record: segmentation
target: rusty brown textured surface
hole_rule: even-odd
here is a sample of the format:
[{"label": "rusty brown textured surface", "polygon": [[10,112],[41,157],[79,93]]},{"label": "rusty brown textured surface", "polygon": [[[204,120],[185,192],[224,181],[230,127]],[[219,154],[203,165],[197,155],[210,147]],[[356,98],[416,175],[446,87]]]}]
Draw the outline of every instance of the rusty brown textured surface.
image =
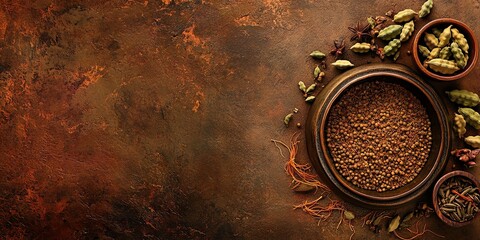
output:
[{"label": "rusty brown textured surface", "polygon": [[[347,27],[368,16],[382,14],[390,9],[419,8],[423,1],[326,1],[282,1],[278,0],[248,1],[148,1],[120,0],[54,1],[0,0],[0,239],[205,239],[348,239],[350,232],[344,223],[337,229],[338,215],[321,224],[291,206],[313,196],[294,194],[289,188],[289,179],[283,171],[284,160],[269,140],[273,137],[287,142],[295,128],[285,129],[281,121],[286,113],[295,107],[301,109],[294,122],[304,122],[308,109],[296,87],[296,82],[309,79],[315,63],[307,56],[314,49],[329,50],[335,38],[350,36]],[[478,22],[479,0],[453,1],[437,1],[429,18],[452,17],[465,22],[480,34]],[[450,239],[474,239],[480,231],[480,223],[461,229],[449,229],[433,216],[428,219],[428,227]],[[480,92],[479,71],[477,67],[469,77],[452,83],[432,82],[439,93],[456,86]],[[375,235],[361,227],[360,220],[355,220],[355,239],[384,239],[392,236],[385,233]],[[379,61],[375,58],[360,57],[349,52],[345,56],[358,65]],[[409,66],[413,64],[405,46],[398,62]],[[302,141],[298,160],[307,161],[306,148]],[[329,67],[325,83],[340,72]],[[347,204],[359,216],[368,211]],[[416,29],[427,22],[419,21]],[[423,239],[434,239],[431,234]]]}]

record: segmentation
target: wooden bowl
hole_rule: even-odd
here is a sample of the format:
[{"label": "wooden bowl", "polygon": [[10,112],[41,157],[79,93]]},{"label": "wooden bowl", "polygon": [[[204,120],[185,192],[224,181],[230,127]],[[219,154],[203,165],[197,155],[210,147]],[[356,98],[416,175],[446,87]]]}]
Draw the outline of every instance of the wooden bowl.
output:
[{"label": "wooden bowl", "polygon": [[[414,39],[412,47],[412,54],[415,63],[418,68],[421,72],[434,79],[444,81],[450,81],[457,80],[464,77],[470,73],[474,68],[477,62],[478,58],[478,47],[476,38],[473,31],[464,23],[460,21],[450,18],[441,18],[432,21],[428,23],[419,30]],[[423,66],[423,58],[420,57],[418,47],[419,44],[424,45],[423,36],[425,32],[430,31],[433,27],[438,27],[442,29],[450,25],[452,25],[465,35],[469,45],[469,58],[467,64],[465,68],[458,71],[452,75],[446,75],[439,73],[433,71]]]},{"label": "wooden bowl", "polygon": [[438,217],[445,223],[450,226],[455,227],[461,227],[467,225],[471,223],[478,217],[479,213],[476,214],[472,220],[465,222],[460,222],[454,221],[443,215],[440,210],[438,204],[437,199],[438,201],[438,197],[437,197],[440,186],[448,179],[453,177],[457,177],[459,176],[464,177],[472,181],[473,184],[478,188],[480,188],[480,183],[478,179],[473,175],[468,172],[456,170],[458,171],[453,171],[441,177],[437,182],[434,187],[433,194],[432,198],[433,200],[434,209]]},{"label": "wooden bowl", "polygon": [[[450,145],[450,129],[447,117],[447,112],[441,100],[434,90],[407,67],[397,64],[369,64],[354,68],[336,77],[318,94],[309,114],[306,124],[306,134],[307,146],[311,162],[316,171],[325,183],[338,195],[351,202],[370,208],[388,208],[400,206],[418,198],[431,186],[444,167],[449,153]],[[404,186],[397,189],[384,192],[380,192],[362,189],[347,181],[336,169],[326,141],[326,127],[328,114],[336,100],[352,85],[367,81],[384,81],[397,83],[409,90],[423,103],[431,121],[432,137],[432,146],[427,162],[414,180]]]}]

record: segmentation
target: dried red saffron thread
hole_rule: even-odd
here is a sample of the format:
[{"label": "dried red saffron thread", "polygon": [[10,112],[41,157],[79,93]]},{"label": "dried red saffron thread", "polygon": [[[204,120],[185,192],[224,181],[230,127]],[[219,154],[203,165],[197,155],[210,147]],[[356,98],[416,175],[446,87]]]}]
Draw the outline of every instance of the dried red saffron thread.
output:
[{"label": "dried red saffron thread", "polygon": [[397,231],[396,230],[394,231],[393,232],[396,237],[402,240],[413,240],[423,235],[427,232],[429,232],[433,234],[438,237],[443,238],[445,237],[443,236],[438,234],[426,228],[426,224],[425,224],[423,229],[422,232],[419,232],[418,226],[418,222],[414,225],[416,226],[416,230],[414,231],[408,228],[407,229],[409,232],[415,234],[415,235],[409,238],[405,238],[399,235]]},{"label": "dried red saffron thread", "polygon": [[284,147],[289,151],[289,159],[285,165],[285,169],[286,173],[292,177],[292,190],[302,184],[314,187],[317,189],[321,189],[325,192],[330,192],[330,189],[324,184],[317,180],[317,176],[308,172],[311,170],[311,166],[308,164],[300,164],[295,161],[298,150],[298,144],[299,142],[298,138],[300,134],[298,132],[292,135],[290,142],[290,146],[280,141],[272,139],[271,140],[280,151],[280,154],[283,156],[281,149],[278,144],[280,144]]}]

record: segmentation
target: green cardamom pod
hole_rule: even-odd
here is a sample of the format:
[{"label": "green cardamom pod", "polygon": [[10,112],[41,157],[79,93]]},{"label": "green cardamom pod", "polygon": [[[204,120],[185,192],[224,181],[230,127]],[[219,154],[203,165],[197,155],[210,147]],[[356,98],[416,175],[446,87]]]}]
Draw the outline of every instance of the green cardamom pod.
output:
[{"label": "green cardamom pod", "polygon": [[465,119],[467,123],[476,129],[480,129],[480,114],[471,108],[459,108],[458,111]]},{"label": "green cardamom pod", "polygon": [[412,19],[411,21],[407,23],[404,25],[400,35],[400,41],[404,42],[408,40],[412,35],[414,31],[414,22]]},{"label": "green cardamom pod", "polygon": [[444,74],[452,74],[459,70],[460,70],[456,63],[455,62],[439,58],[435,58],[431,60],[426,62],[429,68],[436,72]]},{"label": "green cardamom pod", "polygon": [[463,116],[455,113],[454,124],[454,129],[457,133],[460,139],[461,138],[462,138],[466,132],[466,122]]},{"label": "green cardamom pod", "polygon": [[392,56],[398,51],[401,46],[401,43],[399,39],[395,39],[391,41],[384,47],[384,52],[385,56]]},{"label": "green cardamom pod", "polygon": [[322,52],[317,50],[315,51],[314,51],[311,53],[310,54],[311,57],[317,59],[322,59],[326,57],[326,55]]},{"label": "green cardamom pod", "polygon": [[314,83],[312,84],[306,89],[305,93],[307,94],[315,90],[316,86],[316,84]]},{"label": "green cardamom pod", "polygon": [[451,91],[446,91],[446,93],[451,101],[457,104],[459,104],[468,107],[473,107],[477,106],[480,102],[480,98],[476,93],[465,90],[453,90]]},{"label": "green cardamom pod", "polygon": [[434,35],[429,33],[425,33],[424,37],[424,41],[427,46],[430,50],[437,47],[439,42],[438,38]]},{"label": "green cardamom pod", "polygon": [[424,63],[424,66],[427,67],[428,67],[428,66],[427,62],[431,60],[439,57],[439,54],[441,50],[440,48],[435,48],[431,50],[429,55],[426,59]]},{"label": "green cardamom pod", "polygon": [[393,39],[400,34],[403,28],[403,26],[399,25],[391,25],[385,28],[380,31],[377,37],[383,40],[388,41],[392,39]]},{"label": "green cardamom pod", "polygon": [[391,221],[388,227],[388,232],[392,232],[396,230],[398,227],[400,223],[400,216],[398,215],[396,215]]},{"label": "green cardamom pod", "polygon": [[409,21],[414,18],[417,14],[414,10],[410,9],[406,9],[397,13],[394,17],[394,22],[399,23],[405,22]]},{"label": "green cardamom pod", "polygon": [[353,67],[354,67],[354,63],[353,65],[350,61],[346,60],[337,60],[337,61],[331,64],[332,65],[336,67],[336,68],[341,70],[346,69]]},{"label": "green cardamom pod", "polygon": [[303,81],[299,81],[298,84],[299,88],[302,92],[306,93],[306,86],[304,82]]},{"label": "green cardamom pod", "polygon": [[451,55],[452,55],[451,50],[451,48],[447,46],[441,49],[438,57],[443,58],[441,59],[446,59],[446,60],[450,59]]},{"label": "green cardamom pod", "polygon": [[464,139],[466,143],[474,148],[480,148],[480,136],[469,136]]},{"label": "green cardamom pod", "polygon": [[427,16],[431,11],[431,10],[433,7],[433,0],[427,0],[422,6],[420,11],[419,12],[419,18],[423,18]]},{"label": "green cardamom pod", "polygon": [[358,43],[354,44],[350,49],[354,52],[359,53],[365,53],[370,51],[371,47],[372,46],[368,43]]},{"label": "green cardamom pod", "polygon": [[318,65],[317,65],[314,70],[314,77],[316,80],[319,76],[321,72],[321,70]]},{"label": "green cardamom pod", "polygon": [[289,123],[293,117],[293,113],[291,113],[287,114],[284,118],[284,123],[288,128]]},{"label": "green cardamom pod", "polygon": [[468,54],[469,46],[468,42],[464,35],[465,34],[460,33],[458,29],[454,28],[451,29],[452,35],[452,36],[459,47],[463,50],[465,54]]},{"label": "green cardamom pod", "polygon": [[343,214],[344,212],[345,219],[350,220],[354,219],[355,217],[355,216],[352,212],[345,210],[344,210]]},{"label": "green cardamom pod", "polygon": [[430,54],[430,50],[426,47],[422,45],[418,45],[419,51],[423,57],[427,58]]},{"label": "green cardamom pod", "polygon": [[394,56],[393,59],[394,62],[397,60],[400,55],[400,51],[397,50],[397,51]]},{"label": "green cardamom pod", "polygon": [[447,45],[450,41],[451,35],[452,35],[451,30],[452,25],[450,25],[450,26],[444,29],[439,38],[439,42],[437,46],[438,47],[442,48]]},{"label": "green cardamom pod", "polygon": [[437,38],[441,35],[442,31],[443,30],[438,29],[440,28],[434,27],[432,30],[432,32]]},{"label": "green cardamom pod", "polygon": [[305,100],[305,102],[311,103],[312,102],[315,100],[315,96],[308,96]]},{"label": "green cardamom pod", "polygon": [[465,61],[465,57],[462,50],[461,50],[456,42],[454,42],[450,45],[451,47],[451,51],[457,65],[459,67],[463,69],[466,66],[467,62]]},{"label": "green cardamom pod", "polygon": [[374,18],[373,17],[369,17],[368,16],[367,21],[369,24],[372,30],[376,25],[376,22]]}]

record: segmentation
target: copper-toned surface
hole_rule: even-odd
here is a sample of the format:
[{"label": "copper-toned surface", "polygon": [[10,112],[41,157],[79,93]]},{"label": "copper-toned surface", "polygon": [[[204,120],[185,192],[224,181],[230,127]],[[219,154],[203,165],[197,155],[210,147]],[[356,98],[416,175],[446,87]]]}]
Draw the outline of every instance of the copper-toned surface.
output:
[{"label": "copper-toned surface", "polygon": [[[285,160],[271,142],[271,138],[287,142],[296,129],[293,124],[286,130],[281,120],[296,106],[299,110],[292,123],[304,123],[309,109],[297,87],[298,80],[311,81],[312,71],[317,63],[307,56],[313,50],[329,51],[334,39],[350,37],[349,27],[369,16],[382,15],[390,9],[419,8],[424,1],[337,1],[292,1],[270,0],[247,1],[127,0],[0,0],[0,239],[325,239],[349,239],[350,232],[346,223],[337,228],[339,214],[321,223],[291,206],[313,198],[310,194],[296,194],[289,189],[290,178],[283,171]],[[416,30],[435,17],[452,17],[468,24],[478,36],[479,0],[437,1],[427,20],[416,21]],[[428,227],[449,239],[475,239],[480,229],[480,222],[458,229],[449,228],[433,215],[428,220]],[[452,82],[431,82],[439,94],[456,87],[480,92],[479,71],[477,66],[466,78]],[[362,227],[360,217],[368,211],[350,205],[346,206],[356,214],[354,239],[385,239],[394,237],[384,231],[377,235]],[[358,66],[380,60],[346,51],[345,57]],[[406,54],[413,39],[403,45],[399,63],[414,67],[412,57]],[[297,161],[308,161],[305,140],[301,139]],[[329,66],[326,72],[325,84],[341,72]],[[445,102],[453,116],[454,104]],[[466,135],[478,133],[470,128]],[[427,234],[424,239],[434,239],[433,235]],[[478,176],[479,169],[470,170]],[[451,158],[446,167],[452,168]],[[334,62],[330,55],[327,63]]]}]

